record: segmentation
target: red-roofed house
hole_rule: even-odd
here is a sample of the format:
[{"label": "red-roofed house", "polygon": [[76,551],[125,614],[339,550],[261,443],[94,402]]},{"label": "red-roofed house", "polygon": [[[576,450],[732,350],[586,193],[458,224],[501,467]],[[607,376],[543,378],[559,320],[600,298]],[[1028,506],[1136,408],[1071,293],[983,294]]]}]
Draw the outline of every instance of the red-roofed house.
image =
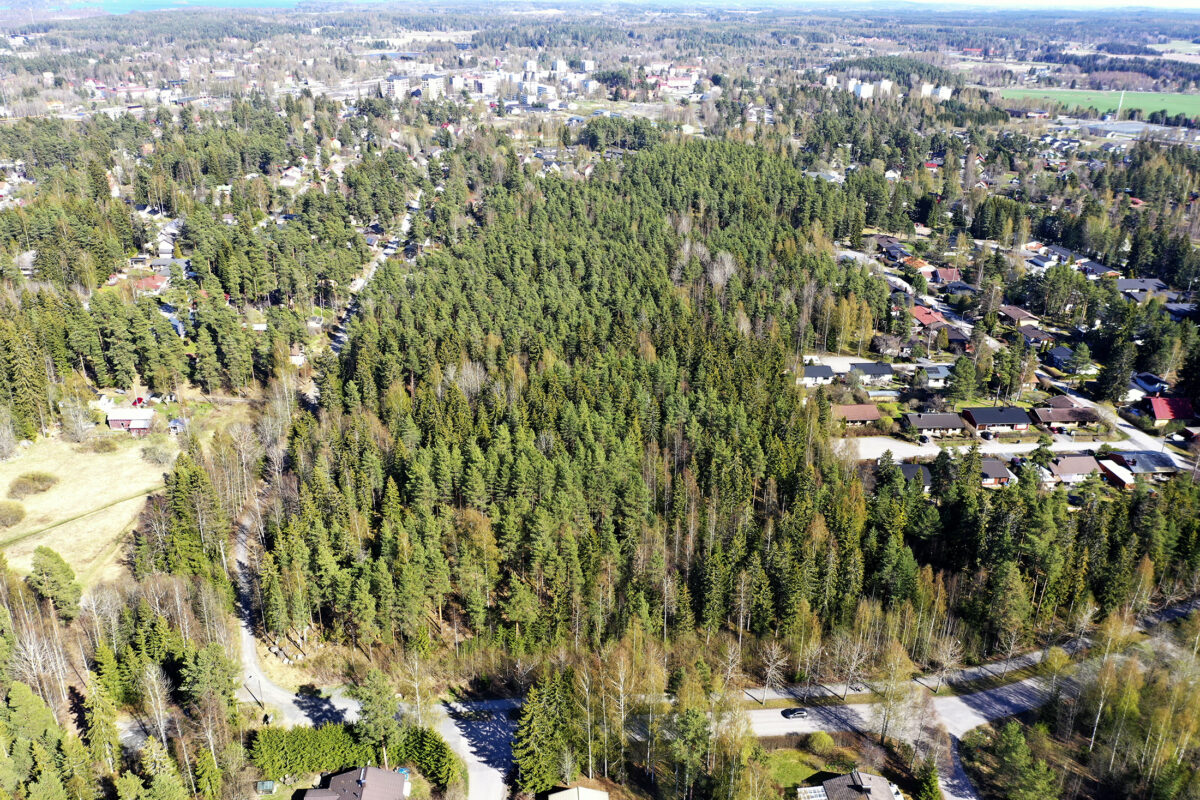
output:
[{"label": "red-roofed house", "polygon": [[167,276],[155,275],[137,280],[134,284],[135,291],[139,294],[158,294],[166,287],[168,280]]},{"label": "red-roofed house", "polygon": [[951,283],[957,281],[962,281],[961,271],[956,268],[938,267],[934,273],[934,278],[937,283]]},{"label": "red-roofed house", "polygon": [[1194,418],[1194,411],[1191,401],[1185,398],[1148,397],[1150,413],[1156,427],[1162,427],[1175,420],[1189,421]]},{"label": "red-roofed house", "polygon": [[945,321],[941,313],[923,306],[914,305],[910,308],[910,312],[921,326],[927,327],[936,323]]}]

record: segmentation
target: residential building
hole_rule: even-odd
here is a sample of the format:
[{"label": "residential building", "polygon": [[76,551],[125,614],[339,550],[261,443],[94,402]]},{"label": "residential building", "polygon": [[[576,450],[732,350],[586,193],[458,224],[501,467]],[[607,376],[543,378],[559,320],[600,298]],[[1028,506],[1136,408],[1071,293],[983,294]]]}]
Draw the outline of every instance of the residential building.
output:
[{"label": "residential building", "polygon": [[1071,485],[1082,481],[1100,472],[1100,465],[1094,457],[1089,455],[1063,455],[1054,459],[1043,472],[1043,483],[1059,483]]},{"label": "residential building", "polygon": [[909,413],[904,415],[904,424],[917,433],[930,436],[939,436],[959,434],[965,432],[966,426],[960,415],[948,412],[936,412],[932,413]]},{"label": "residential building", "polygon": [[939,312],[924,306],[914,305],[909,308],[910,313],[921,327],[927,327],[940,322],[945,323],[943,315]]},{"label": "residential building", "polygon": [[1179,471],[1171,455],[1164,452],[1152,451],[1117,451],[1110,457],[1135,475],[1168,476]]},{"label": "residential building", "polygon": [[983,458],[981,464],[981,482],[984,487],[997,488],[1005,486],[1015,481],[1016,477],[1008,468],[1002,460],[995,458]]},{"label": "residential building", "polygon": [[890,364],[875,362],[858,362],[850,364],[850,374],[857,374],[863,384],[872,385],[883,385],[891,382],[894,376],[894,371]]},{"label": "residential building", "polygon": [[1036,349],[1051,344],[1055,341],[1055,337],[1051,334],[1037,327],[1026,326],[1021,329],[1021,333],[1024,340],[1027,345]]},{"label": "residential building", "polygon": [[1082,425],[1094,424],[1099,421],[1099,417],[1093,409],[1085,407],[1070,407],[1066,408],[1050,407],[1040,407],[1032,410],[1037,423],[1045,426],[1059,428],[1073,428]]},{"label": "residential building", "polygon": [[1029,415],[1025,410],[1018,407],[975,407],[963,409],[962,415],[977,431],[1007,432],[1028,430],[1031,421]]},{"label": "residential building", "polygon": [[135,408],[118,408],[110,410],[107,415],[107,424],[110,429],[127,431],[135,436],[142,436],[150,431],[155,414],[152,408],[137,407]]},{"label": "residential building", "polygon": [[1170,385],[1162,378],[1152,373],[1146,372],[1138,372],[1133,375],[1133,380],[1136,385],[1148,394],[1155,394],[1167,391]]},{"label": "residential building", "polygon": [[931,389],[941,389],[946,387],[950,380],[952,373],[952,369],[950,365],[942,364],[930,364],[919,367],[925,371],[927,380],[925,385]]},{"label": "residential building", "polygon": [[1058,345],[1049,350],[1045,356],[1045,361],[1050,365],[1061,371],[1068,371],[1070,362],[1074,355],[1074,351],[1069,347],[1064,345]]},{"label": "residential building", "polygon": [[904,800],[898,787],[880,776],[855,770],[848,774],[827,780],[817,787],[797,787],[797,800]]},{"label": "residential building", "polygon": [[1163,427],[1174,421],[1181,421],[1185,423],[1192,421],[1195,417],[1194,409],[1190,400],[1186,398],[1176,397],[1151,397],[1147,399],[1148,411],[1155,427]]},{"label": "residential building", "polygon": [[1014,325],[1018,327],[1037,325],[1038,319],[1035,315],[1028,311],[1019,307],[1010,305],[1004,305],[999,308],[999,315],[1006,318]]},{"label": "residential building", "polygon": [[550,793],[545,800],[608,800],[609,796],[608,792],[582,787],[574,787],[567,789]]},{"label": "residential building", "polygon": [[861,404],[841,404],[832,406],[832,414],[834,418],[844,420],[849,427],[859,427],[870,423],[877,422],[882,418],[877,406],[869,403]]},{"label": "residential building", "polygon": [[402,800],[410,795],[412,788],[406,772],[387,770],[369,766],[350,770],[329,777],[327,787],[306,790],[303,794],[303,800]]},{"label": "residential building", "polygon": [[808,364],[803,367],[802,376],[797,380],[797,384],[812,388],[821,385],[829,385],[833,383],[834,379],[834,373],[831,367],[827,365],[815,364]]},{"label": "residential building", "polygon": [[931,473],[927,465],[921,464],[900,464],[899,467],[906,481],[918,481],[926,493],[930,491],[932,480]]}]

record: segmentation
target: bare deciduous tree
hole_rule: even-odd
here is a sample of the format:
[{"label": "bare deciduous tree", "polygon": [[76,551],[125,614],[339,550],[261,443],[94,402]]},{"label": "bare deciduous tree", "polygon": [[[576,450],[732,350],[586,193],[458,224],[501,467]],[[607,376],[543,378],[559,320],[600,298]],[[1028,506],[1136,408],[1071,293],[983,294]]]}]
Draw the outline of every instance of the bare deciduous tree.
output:
[{"label": "bare deciduous tree", "polygon": [[773,640],[765,644],[761,650],[762,671],[764,682],[764,688],[762,701],[764,705],[768,691],[779,689],[782,684],[785,669],[788,659],[783,647],[777,641]]}]

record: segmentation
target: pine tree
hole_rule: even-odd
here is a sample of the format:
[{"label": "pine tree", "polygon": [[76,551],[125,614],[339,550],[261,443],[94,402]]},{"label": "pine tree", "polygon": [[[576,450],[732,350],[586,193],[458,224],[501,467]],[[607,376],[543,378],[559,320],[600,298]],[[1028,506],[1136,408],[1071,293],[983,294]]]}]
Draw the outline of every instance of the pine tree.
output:
[{"label": "pine tree", "polygon": [[198,793],[207,800],[217,800],[221,797],[222,783],[222,775],[221,770],[211,752],[208,748],[201,748],[196,758],[195,781]]}]

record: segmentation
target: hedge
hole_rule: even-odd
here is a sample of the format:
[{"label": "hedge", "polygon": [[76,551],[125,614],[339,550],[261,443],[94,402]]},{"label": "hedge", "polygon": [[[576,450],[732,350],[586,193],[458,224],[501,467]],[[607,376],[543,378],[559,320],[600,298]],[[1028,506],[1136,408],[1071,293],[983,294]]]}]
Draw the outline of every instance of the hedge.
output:
[{"label": "hedge", "polygon": [[[251,744],[251,760],[267,780],[280,780],[283,776],[334,772],[375,763],[376,751],[353,738],[352,727],[339,723],[331,723],[318,728],[300,727],[288,729],[269,727],[257,730]],[[388,750],[388,763],[396,765],[409,764],[414,766],[442,792],[450,784],[461,781],[465,784],[465,769],[438,732],[429,728],[410,726],[402,729],[399,741]]]}]

